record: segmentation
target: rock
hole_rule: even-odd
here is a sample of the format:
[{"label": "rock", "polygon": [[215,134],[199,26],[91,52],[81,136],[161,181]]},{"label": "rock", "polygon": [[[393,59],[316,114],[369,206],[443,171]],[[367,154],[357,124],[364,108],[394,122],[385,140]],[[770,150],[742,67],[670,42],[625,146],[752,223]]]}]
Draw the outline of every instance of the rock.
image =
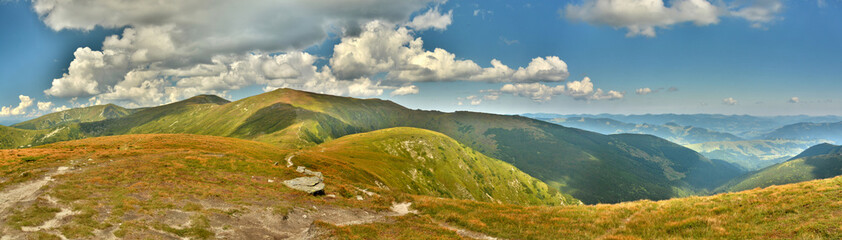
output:
[{"label": "rock", "polygon": [[314,176],[312,177],[301,177],[289,180],[284,181],[283,184],[293,189],[306,192],[310,194],[317,195],[323,195],[325,186],[321,177]]},{"label": "rock", "polygon": [[303,166],[298,166],[296,169],[297,172],[302,173],[320,178],[321,179],[323,179],[323,176],[321,172],[312,171]]}]

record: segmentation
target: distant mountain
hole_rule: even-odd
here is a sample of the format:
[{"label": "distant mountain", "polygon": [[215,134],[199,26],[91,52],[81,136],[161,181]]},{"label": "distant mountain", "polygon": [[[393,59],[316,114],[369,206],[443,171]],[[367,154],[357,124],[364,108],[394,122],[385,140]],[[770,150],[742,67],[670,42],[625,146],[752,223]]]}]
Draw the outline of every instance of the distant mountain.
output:
[{"label": "distant mountain", "polygon": [[800,153],[813,145],[821,143],[821,141],[791,140],[746,140],[748,141],[712,142],[684,145],[687,147],[694,150],[711,159],[721,159],[738,165],[750,171],[759,169],[785,161]]},{"label": "distant mountain", "polygon": [[788,139],[811,140],[829,140],[838,143],[842,143],[842,122],[836,122],[816,123],[807,122],[803,123],[800,123],[784,126],[764,135],[763,138],[768,139]]},{"label": "distant mountain", "polygon": [[633,136],[605,135],[522,117],[468,112],[445,113],[434,111],[411,110],[392,102],[376,99],[360,99],[319,94],[287,89],[280,89],[229,103],[214,96],[200,96],[179,102],[139,110],[127,116],[99,121],[66,125],[74,134],[77,129],[80,135],[66,138],[148,133],[185,133],[233,137],[260,141],[289,149],[298,149],[314,146],[348,135],[395,127],[413,127],[440,132],[487,156],[505,161],[549,185],[586,203],[607,203],[643,199],[661,199],[707,193],[720,184],[740,174],[736,168],[710,160],[687,148],[653,136]]},{"label": "distant mountain", "polygon": [[718,141],[737,141],[743,139],[728,133],[723,133],[696,127],[688,126],[682,126],[671,122],[661,125],[654,125],[645,123],[639,124],[626,123],[611,119],[605,118],[594,118],[577,117],[573,118],[558,118],[548,119],[548,121],[569,127],[578,128],[605,134],[631,133],[644,134],[648,134],[663,138],[679,144],[688,144]]},{"label": "distant mountain", "polygon": [[735,179],[719,188],[720,191],[739,191],[776,185],[780,185],[833,177],[842,175],[842,147],[826,144],[821,144],[807,150],[798,156],[804,156],[776,164],[768,167]]},{"label": "distant mountain", "polygon": [[72,109],[49,114],[30,120],[19,123],[11,126],[16,128],[36,130],[49,129],[74,123],[91,122],[99,121],[107,119],[123,117],[128,115],[135,111],[135,110],[126,109],[112,104],[100,105],[82,108]]},{"label": "distant mountain", "polygon": [[745,139],[753,139],[761,137],[764,134],[786,125],[804,122],[837,122],[842,121],[842,116],[809,116],[805,115],[787,116],[769,116],[732,115],[710,114],[654,114],[632,115],[606,114],[588,115],[590,114],[572,114],[568,115],[556,114],[545,114],[524,114],[524,116],[543,119],[584,117],[589,118],[607,118],[628,123],[640,124],[643,123],[655,125],[661,125],[669,123],[675,123],[684,126],[692,126],[706,129],[718,132],[730,133]]}]

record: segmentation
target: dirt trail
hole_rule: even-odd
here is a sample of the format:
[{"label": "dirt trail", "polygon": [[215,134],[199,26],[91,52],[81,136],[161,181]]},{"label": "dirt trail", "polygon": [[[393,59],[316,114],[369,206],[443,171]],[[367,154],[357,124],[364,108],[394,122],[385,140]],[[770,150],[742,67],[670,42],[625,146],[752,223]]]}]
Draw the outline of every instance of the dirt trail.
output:
[{"label": "dirt trail", "polygon": [[37,191],[45,185],[53,180],[52,175],[62,174],[70,169],[67,167],[59,167],[56,171],[46,174],[46,176],[40,179],[19,184],[14,186],[8,187],[2,191],[0,191],[0,213],[4,213],[11,207],[20,202],[34,200],[37,196]]}]

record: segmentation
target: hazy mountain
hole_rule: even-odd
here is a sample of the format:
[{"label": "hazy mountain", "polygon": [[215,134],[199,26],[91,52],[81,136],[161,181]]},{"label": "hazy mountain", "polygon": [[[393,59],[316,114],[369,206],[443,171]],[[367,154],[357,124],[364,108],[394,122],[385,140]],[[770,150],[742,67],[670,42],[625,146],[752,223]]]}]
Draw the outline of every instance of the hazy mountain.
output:
[{"label": "hazy mountain", "polygon": [[833,177],[842,175],[842,147],[828,144],[820,144],[806,150],[797,158],[773,165],[757,171],[735,179],[724,185],[719,189],[723,191],[739,191],[776,185],[780,185]]},{"label": "hazy mountain", "polygon": [[816,144],[822,143],[819,141],[791,140],[748,140],[746,141],[713,142],[685,145],[685,146],[698,152],[708,158],[715,159],[721,159],[738,165],[750,171],[759,169],[788,160],[789,159]]},{"label": "hazy mountain", "polygon": [[764,138],[769,139],[789,139],[812,140],[829,140],[838,143],[842,143],[842,122],[834,122],[816,123],[806,122],[804,123],[800,123],[784,126],[773,131],[763,135]]},{"label": "hazy mountain", "polygon": [[723,162],[712,161],[689,149],[659,138],[650,136],[616,135],[609,136],[522,117],[466,112],[445,113],[433,111],[410,110],[389,101],[331,96],[287,89],[280,89],[229,103],[215,96],[199,96],[184,101],[139,110],[127,116],[94,122],[67,125],[67,129],[78,129],[81,137],[143,133],[186,133],[234,137],[260,141],[291,149],[313,146],[347,135],[394,127],[414,127],[440,132],[485,155],[505,161],[566,194],[570,194],[586,203],[613,202],[641,199],[660,199],[704,193],[740,174],[740,170]]},{"label": "hazy mountain", "polygon": [[835,122],[842,121],[842,116],[809,116],[805,115],[787,116],[761,116],[739,115],[703,114],[649,114],[635,115],[601,114],[594,115],[586,114],[573,114],[569,115],[555,114],[523,114],[525,116],[543,119],[584,117],[589,118],[606,118],[628,123],[641,124],[664,125],[662,124],[673,123],[684,126],[690,126],[703,128],[717,132],[730,133],[743,138],[752,139],[760,137],[764,134],[786,125],[804,122]]},{"label": "hazy mountain", "polygon": [[632,133],[653,135],[680,144],[688,144],[718,141],[733,141],[742,140],[741,138],[728,133],[724,133],[712,131],[702,128],[687,126],[682,126],[671,122],[661,125],[654,125],[645,123],[639,124],[634,124],[622,122],[606,118],[593,118],[578,117],[574,118],[561,118],[545,119],[548,121],[569,127],[578,128],[605,134]]}]

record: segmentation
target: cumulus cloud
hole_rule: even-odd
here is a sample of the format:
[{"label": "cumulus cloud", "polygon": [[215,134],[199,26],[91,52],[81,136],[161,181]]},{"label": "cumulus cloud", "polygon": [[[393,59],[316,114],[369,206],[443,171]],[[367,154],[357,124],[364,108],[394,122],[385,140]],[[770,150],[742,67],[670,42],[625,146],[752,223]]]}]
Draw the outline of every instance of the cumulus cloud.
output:
[{"label": "cumulus cloud", "polygon": [[779,0],[756,0],[748,4],[727,6],[720,4],[715,5],[707,0],[674,0],[669,2],[669,6],[662,0],[585,0],[580,4],[569,4],[559,12],[572,20],[578,20],[598,25],[606,25],[616,28],[626,28],[628,37],[639,36],[656,37],[656,28],[668,28],[674,25],[684,23],[692,23],[698,26],[717,24],[722,16],[731,16],[745,19],[750,22],[756,27],[774,20],[776,14],[780,12],[782,5]]},{"label": "cumulus cloud", "polygon": [[414,17],[407,25],[407,26],[416,30],[421,31],[429,29],[444,30],[452,23],[452,18],[453,10],[448,11],[446,14],[442,14],[437,7],[435,7],[430,9],[426,12],[420,15]]},{"label": "cumulus cloud", "polygon": [[[461,59],[444,49],[424,50],[422,40],[413,35],[422,29],[445,29],[452,19],[452,11],[444,13],[435,6],[407,22],[411,13],[427,6],[427,1],[396,1],[375,0],[352,4],[341,1],[251,1],[243,3],[233,3],[226,1],[181,1],[170,3],[148,0],[113,3],[105,0],[75,1],[33,0],[33,7],[47,26],[56,30],[69,29],[90,30],[97,26],[110,28],[123,27],[123,33],[107,37],[99,51],[84,47],[76,49],[67,73],[56,79],[44,93],[49,96],[87,99],[92,103],[116,103],[131,107],[150,106],[179,100],[199,94],[214,94],[225,95],[230,91],[253,85],[262,85],[266,91],[286,87],[330,94],[357,96],[377,96],[390,89],[395,95],[416,93],[418,88],[408,87],[407,82],[428,81],[541,82],[564,81],[569,75],[566,63],[556,56],[536,57],[527,66],[512,68],[495,59],[485,68],[470,60]],[[316,62],[321,58],[299,50],[323,39],[328,31],[340,31],[341,40],[324,66]]]},{"label": "cumulus cloud", "polygon": [[491,67],[483,68],[471,60],[459,60],[456,55],[440,48],[430,51],[423,49],[423,39],[412,36],[412,31],[404,27],[397,28],[393,25],[378,21],[374,21],[365,25],[363,31],[359,36],[343,38],[341,42],[334,47],[334,53],[330,62],[336,76],[342,79],[370,76],[380,73],[386,73],[387,80],[401,82],[436,81],[454,81],[521,82],[562,81],[569,76],[566,63],[556,56],[540,57],[535,58],[525,67],[520,67],[516,70],[495,59],[491,61]]},{"label": "cumulus cloud", "polygon": [[503,86],[500,90],[500,92],[505,93],[512,94],[516,96],[527,97],[534,101],[539,102],[545,102],[551,100],[553,96],[559,95],[565,93],[565,85],[559,85],[552,87],[539,83],[520,83],[518,84],[507,84]]},{"label": "cumulus cloud", "polygon": [[788,102],[791,103],[799,103],[800,101],[799,97],[791,97]]},{"label": "cumulus cloud", "polygon": [[732,106],[737,104],[738,102],[738,101],[731,97],[729,97],[722,100],[722,103],[726,105],[732,105]]},{"label": "cumulus cloud", "polygon": [[391,96],[399,96],[406,95],[417,94],[419,93],[419,89],[417,86],[413,85],[407,85],[409,86],[404,86],[399,88],[395,90],[390,93]]},{"label": "cumulus cloud", "polygon": [[48,111],[52,108],[53,104],[52,102],[39,102],[41,101],[37,102],[37,108],[41,111]]},{"label": "cumulus cloud", "polygon": [[496,100],[500,93],[509,94],[516,96],[526,97],[536,102],[545,102],[550,100],[555,96],[564,94],[578,100],[615,100],[624,98],[625,94],[614,90],[604,91],[598,88],[594,90],[594,86],[589,77],[585,77],[580,81],[571,81],[564,85],[550,86],[540,83],[524,83],[506,84],[499,90],[485,91]]},{"label": "cumulus cloud", "polygon": [[645,95],[649,94],[653,92],[650,88],[640,88],[635,91],[635,93],[638,95]]},{"label": "cumulus cloud", "polygon": [[0,116],[10,116],[23,115],[27,113],[27,109],[32,106],[34,100],[27,96],[23,95],[19,95],[20,103],[16,106],[4,106],[0,107]]},{"label": "cumulus cloud", "polygon": [[[430,0],[391,1],[375,0],[358,3],[334,0],[322,1],[276,1],[262,0],[242,2],[189,0],[172,2],[148,0],[115,2],[106,0],[74,1],[33,0],[33,8],[47,26],[55,30],[90,30],[98,26],[109,28],[125,28],[122,34],[110,36],[103,41],[102,50],[98,51],[85,47],[77,49],[66,74],[56,79],[44,94],[64,98],[78,97],[106,101],[126,101],[136,105],[156,104],[203,93],[218,94],[252,84],[266,84],[267,89],[283,86],[301,85],[304,90],[323,90],[327,93],[342,93],[348,95],[377,95],[389,88],[363,77],[336,80],[329,68],[312,70],[314,61],[302,56],[299,50],[321,41],[332,31],[346,37],[359,34],[361,24],[376,20],[395,24],[407,21],[411,13],[426,7]],[[296,58],[311,65],[303,66],[294,59],[272,59],[279,51],[283,57]]]}]

